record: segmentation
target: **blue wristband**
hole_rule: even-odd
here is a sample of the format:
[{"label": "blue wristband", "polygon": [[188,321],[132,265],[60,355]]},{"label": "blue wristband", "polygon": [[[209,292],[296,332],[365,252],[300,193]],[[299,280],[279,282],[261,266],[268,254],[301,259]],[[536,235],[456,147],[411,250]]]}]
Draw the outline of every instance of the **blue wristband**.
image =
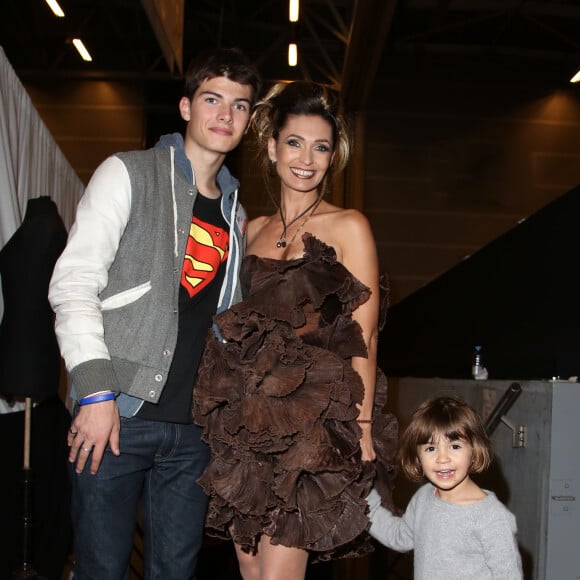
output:
[{"label": "blue wristband", "polygon": [[113,392],[109,392],[105,393],[93,395],[90,395],[84,398],[79,401],[79,405],[83,406],[86,405],[104,401],[112,400],[116,398],[116,394]]}]

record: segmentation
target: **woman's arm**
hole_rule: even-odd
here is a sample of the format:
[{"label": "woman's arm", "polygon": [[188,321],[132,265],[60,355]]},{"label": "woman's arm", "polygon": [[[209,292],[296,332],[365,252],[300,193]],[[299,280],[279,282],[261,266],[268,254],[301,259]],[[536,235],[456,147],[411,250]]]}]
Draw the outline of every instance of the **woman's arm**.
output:
[{"label": "woman's arm", "polygon": [[[364,397],[359,409],[359,420],[371,420],[374,400],[377,366],[378,322],[380,298],[379,293],[379,283],[378,260],[375,242],[370,226],[366,218],[359,212],[355,210],[346,210],[340,220],[341,240],[341,262],[357,279],[370,288],[371,294],[368,300],[354,311],[353,318],[361,327],[363,339],[367,349],[367,357],[352,357],[352,367],[360,375],[364,386]],[[366,461],[372,461],[376,458],[371,435],[371,423],[361,422],[362,436],[361,441],[362,459]]]}]

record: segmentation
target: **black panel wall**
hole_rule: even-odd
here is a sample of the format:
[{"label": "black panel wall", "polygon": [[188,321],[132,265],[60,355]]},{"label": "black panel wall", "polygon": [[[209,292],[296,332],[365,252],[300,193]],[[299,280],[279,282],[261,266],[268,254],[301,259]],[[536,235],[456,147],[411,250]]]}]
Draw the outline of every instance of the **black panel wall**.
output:
[{"label": "black panel wall", "polygon": [[379,363],[389,376],[465,378],[470,376],[471,357],[474,345],[482,344],[484,365],[488,368],[490,379],[540,379],[580,375],[580,187],[576,187],[551,203],[456,266],[392,307],[380,340]]}]

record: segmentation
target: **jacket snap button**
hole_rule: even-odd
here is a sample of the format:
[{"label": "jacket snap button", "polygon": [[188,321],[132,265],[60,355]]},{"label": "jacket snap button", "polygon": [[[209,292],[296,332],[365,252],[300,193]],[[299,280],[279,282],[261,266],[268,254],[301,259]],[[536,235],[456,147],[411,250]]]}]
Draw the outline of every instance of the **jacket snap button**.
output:
[{"label": "jacket snap button", "polygon": [[163,377],[162,376],[161,374],[157,374],[156,376],[155,374],[155,381],[160,382],[161,382]]},{"label": "jacket snap button", "polygon": [[154,390],[151,390],[149,393],[150,398],[154,398],[156,393]]}]

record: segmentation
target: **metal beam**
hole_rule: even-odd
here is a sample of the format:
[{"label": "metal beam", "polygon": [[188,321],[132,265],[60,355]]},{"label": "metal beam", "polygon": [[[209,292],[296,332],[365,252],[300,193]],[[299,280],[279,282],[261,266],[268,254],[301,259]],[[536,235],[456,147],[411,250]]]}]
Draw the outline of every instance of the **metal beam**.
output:
[{"label": "metal beam", "polygon": [[167,64],[171,73],[178,72],[180,75],[183,71],[183,65],[184,5],[184,0],[141,0],[141,3],[149,20]]},{"label": "metal beam", "polygon": [[357,0],[355,4],[346,51],[342,77],[341,93],[347,111],[359,111],[364,110],[371,92],[385,43],[391,28],[397,0]]}]

